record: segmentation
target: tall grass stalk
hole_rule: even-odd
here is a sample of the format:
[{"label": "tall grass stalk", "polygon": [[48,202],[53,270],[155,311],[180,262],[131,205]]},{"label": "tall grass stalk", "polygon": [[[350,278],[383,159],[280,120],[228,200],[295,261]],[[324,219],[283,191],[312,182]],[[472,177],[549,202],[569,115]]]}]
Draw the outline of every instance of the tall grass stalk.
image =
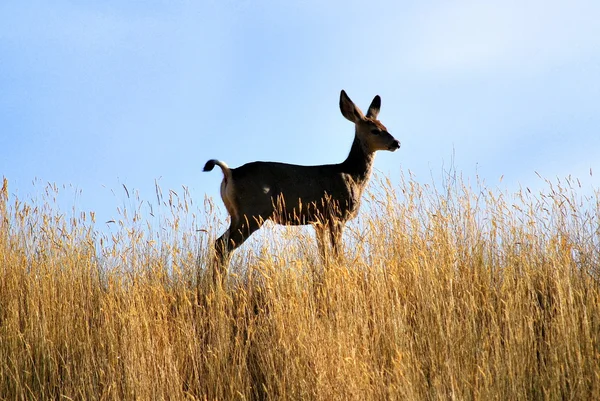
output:
[{"label": "tall grass stalk", "polygon": [[348,228],[343,259],[321,265],[312,233],[302,229],[269,227],[235,254],[226,285],[216,289],[207,275],[218,221],[210,200],[199,213],[188,195],[170,192],[166,198],[156,189],[165,217],[152,226],[139,210],[121,210],[121,219],[110,222],[111,231],[97,229],[93,213],[66,214],[47,203],[25,202],[10,195],[6,178],[0,193],[0,399],[182,399],[437,400],[599,399],[600,391],[600,197],[580,197],[576,180],[548,182],[545,192],[508,194],[477,184],[474,189],[456,177],[439,190],[407,178],[396,188],[384,181],[368,194],[360,219]]}]

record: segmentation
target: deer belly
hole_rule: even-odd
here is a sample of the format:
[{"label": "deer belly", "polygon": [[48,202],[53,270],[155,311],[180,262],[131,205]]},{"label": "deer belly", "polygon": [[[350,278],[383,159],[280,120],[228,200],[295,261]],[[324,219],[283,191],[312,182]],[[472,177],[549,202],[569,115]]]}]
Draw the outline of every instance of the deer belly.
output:
[{"label": "deer belly", "polygon": [[274,201],[274,212],[272,218],[273,221],[279,224],[292,225],[303,225],[326,222],[330,220],[346,220],[350,210],[347,203],[340,205],[340,202],[325,195],[323,198],[315,201],[303,201],[300,199],[293,201],[280,197]]}]

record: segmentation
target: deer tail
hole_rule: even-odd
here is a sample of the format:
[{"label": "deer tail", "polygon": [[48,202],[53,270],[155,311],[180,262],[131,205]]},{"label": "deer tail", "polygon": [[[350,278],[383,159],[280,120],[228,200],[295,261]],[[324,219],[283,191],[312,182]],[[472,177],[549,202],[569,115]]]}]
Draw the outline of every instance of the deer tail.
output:
[{"label": "deer tail", "polygon": [[221,169],[223,173],[225,182],[226,182],[230,181],[231,175],[231,170],[227,165],[227,164],[221,161],[214,159],[212,159],[207,161],[203,169],[204,172],[212,171],[215,165],[219,166]]}]

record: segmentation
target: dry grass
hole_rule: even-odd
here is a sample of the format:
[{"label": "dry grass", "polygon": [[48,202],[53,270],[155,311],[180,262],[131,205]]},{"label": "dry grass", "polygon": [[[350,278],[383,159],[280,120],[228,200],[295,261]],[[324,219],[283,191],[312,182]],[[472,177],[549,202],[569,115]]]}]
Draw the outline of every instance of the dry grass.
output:
[{"label": "dry grass", "polygon": [[[0,194],[0,396],[4,399],[191,399],[438,400],[600,399],[600,196],[579,199],[574,181],[548,183],[546,193],[510,195],[478,186],[475,191],[457,180],[438,190],[408,179],[396,191],[382,190],[366,198],[361,220],[351,226],[345,239],[345,259],[321,269],[312,235],[307,230],[268,228],[261,237],[235,254],[230,277],[224,288],[212,288],[205,269],[210,257],[210,239],[204,228],[214,236],[218,223],[209,201],[198,217],[193,214],[189,196],[170,193],[166,199],[156,191],[166,217],[151,226],[138,210],[124,211],[109,233],[100,234],[90,214],[67,215],[44,202],[22,202],[9,195],[6,179]],[[208,227],[197,227],[200,220],[211,222]],[[267,242],[270,231],[278,239]]]}]

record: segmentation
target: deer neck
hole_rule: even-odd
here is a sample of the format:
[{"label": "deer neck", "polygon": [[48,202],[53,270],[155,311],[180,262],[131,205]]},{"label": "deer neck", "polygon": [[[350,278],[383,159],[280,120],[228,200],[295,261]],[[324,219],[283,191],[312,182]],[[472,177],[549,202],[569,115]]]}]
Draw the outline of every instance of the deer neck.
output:
[{"label": "deer neck", "polygon": [[374,159],[374,153],[369,151],[365,150],[358,137],[355,136],[353,143],[347,158],[341,165],[343,172],[349,174],[353,177],[354,181],[362,183],[367,181],[371,172]]}]

